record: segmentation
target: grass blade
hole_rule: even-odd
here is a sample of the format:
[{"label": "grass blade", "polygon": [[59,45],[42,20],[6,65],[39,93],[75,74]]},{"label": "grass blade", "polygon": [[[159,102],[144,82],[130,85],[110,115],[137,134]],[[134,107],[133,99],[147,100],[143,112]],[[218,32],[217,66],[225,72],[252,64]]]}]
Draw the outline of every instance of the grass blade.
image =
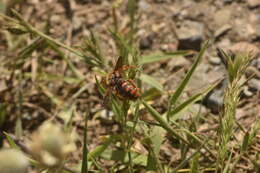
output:
[{"label": "grass blade", "polygon": [[171,112],[172,106],[173,105],[175,104],[177,100],[180,96],[183,93],[184,89],[189,81],[196,68],[201,60],[204,53],[208,46],[208,42],[206,42],[201,50],[198,55],[192,67],[187,73],[184,79],[179,86],[176,91],[170,98],[169,105],[169,109],[167,115],[168,120],[169,118],[169,113]]},{"label": "grass blade", "polygon": [[121,137],[115,135],[113,136],[111,136],[106,139],[105,140],[103,144],[96,147],[95,149],[88,153],[88,160],[90,159],[94,159],[101,155],[108,147],[109,145],[113,143],[118,139]]},{"label": "grass blade", "polygon": [[152,77],[148,75],[142,73],[139,78],[139,79],[153,87],[162,92],[163,92],[163,88],[162,84],[161,84],[156,80]]},{"label": "grass blade", "polygon": [[154,53],[150,55],[146,55],[142,56],[140,60],[140,64],[146,64],[160,61],[165,60],[172,58],[178,58],[180,56],[185,56],[189,54],[189,52],[187,51],[175,51],[177,52],[161,53],[156,53],[156,54]]},{"label": "grass blade", "polygon": [[170,119],[174,121],[177,120],[179,117],[178,116],[173,118],[173,116],[179,113],[184,110],[192,104],[202,99],[203,99],[203,97],[207,94],[219,84],[219,82],[216,82],[216,83],[208,88],[204,91],[200,93],[196,94],[185,101],[171,111],[170,111],[168,115]]},{"label": "grass blade", "polygon": [[9,144],[11,147],[12,148],[20,150],[20,148],[18,147],[13,139],[8,133],[4,132],[3,132],[5,135]]},{"label": "grass blade", "polygon": [[149,112],[152,117],[157,121],[158,121],[161,126],[172,135],[183,142],[187,144],[189,144],[187,140],[181,136],[171,128],[171,127],[167,122],[154,108],[149,105],[144,101],[142,101],[143,104]]},{"label": "grass blade", "polygon": [[83,157],[82,164],[81,173],[87,173],[88,171],[88,155],[87,140],[87,133],[88,123],[88,119],[89,111],[85,116],[85,125],[84,129],[83,144]]}]

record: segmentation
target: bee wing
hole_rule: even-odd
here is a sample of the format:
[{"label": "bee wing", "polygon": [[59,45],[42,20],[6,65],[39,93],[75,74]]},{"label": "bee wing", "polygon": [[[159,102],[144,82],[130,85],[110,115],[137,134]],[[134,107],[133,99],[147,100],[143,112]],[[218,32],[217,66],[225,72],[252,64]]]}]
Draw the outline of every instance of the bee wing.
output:
[{"label": "bee wing", "polygon": [[115,69],[114,67],[114,71],[118,70],[119,69],[125,64],[126,64],[123,57],[121,56],[120,56],[117,61],[116,64]]}]

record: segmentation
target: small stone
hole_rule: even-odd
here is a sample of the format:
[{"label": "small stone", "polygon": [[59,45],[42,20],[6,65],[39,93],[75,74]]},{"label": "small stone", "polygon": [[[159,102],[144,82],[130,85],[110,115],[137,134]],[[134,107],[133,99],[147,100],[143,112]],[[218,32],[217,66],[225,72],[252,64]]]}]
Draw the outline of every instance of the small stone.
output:
[{"label": "small stone", "polygon": [[253,94],[254,93],[250,91],[248,86],[245,86],[243,90],[243,94],[247,97],[251,97]]},{"label": "small stone", "polygon": [[189,66],[190,66],[190,60],[189,62],[186,58],[182,57],[177,57],[172,59],[167,63],[166,69],[168,69],[166,70],[173,72],[171,71],[176,71],[180,69],[181,68],[185,68]]},{"label": "small stone", "polygon": [[249,8],[255,8],[260,6],[260,1],[258,0],[247,0]]},{"label": "small stone", "polygon": [[206,106],[214,113],[219,113],[217,112],[221,111],[221,109],[223,105],[223,91],[219,90],[217,90],[213,92],[208,98],[206,102]]},{"label": "small stone", "polygon": [[228,47],[229,48],[231,46],[231,42],[229,38],[225,38],[221,39],[217,44],[217,48],[218,47],[226,51]]},{"label": "small stone", "polygon": [[224,8],[220,10],[215,13],[214,18],[214,23],[219,27],[229,23],[230,21],[232,12],[231,9],[227,8]]},{"label": "small stone", "polygon": [[151,9],[151,5],[145,1],[139,1],[138,6],[140,10],[145,11],[149,11],[147,10]]},{"label": "small stone", "polygon": [[204,38],[204,24],[199,22],[189,21],[184,21],[179,29],[176,30],[177,36],[179,40],[179,49],[190,49],[199,51],[201,47],[201,44]]},{"label": "small stone", "polygon": [[165,43],[167,44],[162,44],[160,48],[162,51],[171,52],[176,51],[178,47],[178,44],[174,43]]},{"label": "small stone", "polygon": [[224,0],[224,3],[232,3],[234,1],[232,0]]},{"label": "small stone", "polygon": [[222,109],[223,105],[224,91],[228,84],[228,80],[226,79],[221,82],[217,88],[216,88],[207,95],[203,102],[205,106],[211,110],[213,114],[214,113],[216,114],[219,113]]},{"label": "small stone", "polygon": [[148,49],[152,47],[154,38],[155,37],[155,33],[151,33],[153,34],[149,34],[148,36],[141,38],[139,46],[140,49]]},{"label": "small stone", "polygon": [[260,53],[260,51],[258,47],[253,44],[246,42],[241,42],[234,44],[230,49],[230,51],[234,53],[234,54],[241,53],[251,53],[252,56],[255,57],[259,55]]},{"label": "small stone", "polygon": [[219,57],[211,57],[210,56],[209,61],[212,65],[220,65],[221,63],[221,61]]},{"label": "small stone", "polygon": [[257,58],[256,61],[256,67],[259,71],[260,69],[260,58]]},{"label": "small stone", "polygon": [[216,39],[217,39],[225,34],[232,28],[231,25],[227,24],[224,25],[215,31],[214,36]]},{"label": "small stone", "polygon": [[253,91],[260,91],[260,80],[256,79],[251,79],[248,83],[249,89]]}]

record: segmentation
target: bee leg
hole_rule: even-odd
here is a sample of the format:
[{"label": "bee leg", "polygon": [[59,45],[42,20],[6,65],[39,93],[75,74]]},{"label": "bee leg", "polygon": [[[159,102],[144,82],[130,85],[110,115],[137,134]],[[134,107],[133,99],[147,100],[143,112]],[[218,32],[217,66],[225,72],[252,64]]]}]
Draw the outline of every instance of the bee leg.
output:
[{"label": "bee leg", "polygon": [[133,85],[135,89],[135,93],[137,93],[140,97],[140,88],[137,87],[135,83],[132,79],[128,79],[127,81]]},{"label": "bee leg", "polygon": [[118,71],[121,73],[124,71],[129,70],[127,69],[138,68],[136,66],[128,65],[123,65],[122,67],[117,70]]},{"label": "bee leg", "polygon": [[127,81],[131,83],[133,86],[137,88],[136,84],[135,83],[132,79],[128,79]]},{"label": "bee leg", "polygon": [[117,90],[116,87],[117,86],[113,87],[113,92],[115,96],[121,100],[123,100],[125,98],[121,95],[120,94]]}]

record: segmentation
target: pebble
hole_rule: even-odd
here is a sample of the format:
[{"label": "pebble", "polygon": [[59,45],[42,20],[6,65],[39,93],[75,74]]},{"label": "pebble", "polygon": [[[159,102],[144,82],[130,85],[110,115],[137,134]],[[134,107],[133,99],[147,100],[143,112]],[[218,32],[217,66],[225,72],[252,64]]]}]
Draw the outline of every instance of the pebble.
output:
[{"label": "pebble", "polygon": [[223,99],[224,95],[223,97],[224,94],[222,90],[214,90],[216,91],[212,92],[206,100],[206,107],[210,109],[213,113],[218,113],[220,112],[223,105]]},{"label": "pebble", "polygon": [[260,91],[260,80],[256,79],[251,79],[250,81],[249,79],[248,85],[250,90],[255,91]]},{"label": "pebble", "polygon": [[190,61],[189,61],[185,58],[181,56],[182,57],[177,57],[170,60],[167,64],[166,69],[168,69],[168,71],[172,71],[171,72],[179,70],[181,68],[186,68],[190,66]]},{"label": "pebble", "polygon": [[231,9],[226,7],[226,8],[221,9],[214,14],[214,23],[219,27],[229,23],[231,21],[231,17],[232,13]]},{"label": "pebble", "polygon": [[226,3],[232,3],[234,1],[232,0],[223,0],[225,4]]},{"label": "pebble", "polygon": [[216,88],[207,95],[203,102],[205,106],[211,110],[212,112],[212,113],[216,114],[220,112],[222,110],[223,104],[224,95],[224,91],[228,84],[228,80],[226,79],[219,84],[220,86]]},{"label": "pebble", "polygon": [[227,33],[232,27],[231,25],[227,24],[226,24],[222,26],[214,32],[214,37],[217,39]]},{"label": "pebble", "polygon": [[220,65],[221,63],[221,61],[219,57],[211,57],[210,56],[209,61],[212,65]]},{"label": "pebble", "polygon": [[181,27],[176,30],[177,36],[179,40],[179,49],[190,49],[199,51],[201,47],[201,43],[203,42],[204,38],[204,24],[199,22],[191,21],[184,21],[181,25]]},{"label": "pebble", "polygon": [[249,8],[255,8],[260,6],[260,1],[258,0],[247,0],[247,1]]},{"label": "pebble", "polygon": [[155,37],[155,33],[151,33],[153,34],[149,34],[148,36],[143,37],[140,39],[139,48],[145,50],[143,49],[148,49],[152,47],[154,38]]},{"label": "pebble", "polygon": [[240,53],[250,52],[253,57],[255,57],[259,55],[260,53],[260,49],[256,46],[253,44],[246,42],[239,42],[235,44],[230,48],[231,49],[229,50],[235,54]]},{"label": "pebble", "polygon": [[138,6],[141,11],[149,11],[151,9],[151,5],[145,1],[139,1]]},{"label": "pebble", "polygon": [[245,86],[243,90],[243,94],[247,97],[252,97],[253,96],[253,92],[250,91],[248,86]]}]

